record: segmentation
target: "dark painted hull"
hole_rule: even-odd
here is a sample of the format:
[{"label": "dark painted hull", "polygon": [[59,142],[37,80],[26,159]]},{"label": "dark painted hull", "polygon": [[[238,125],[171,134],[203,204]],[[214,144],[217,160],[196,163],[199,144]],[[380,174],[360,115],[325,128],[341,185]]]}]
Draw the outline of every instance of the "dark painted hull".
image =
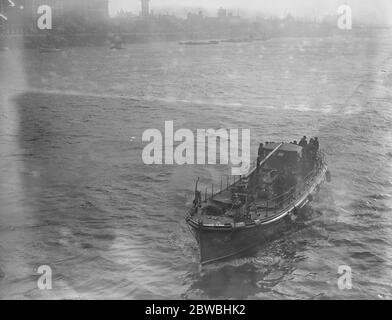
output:
[{"label": "dark painted hull", "polygon": [[286,219],[281,219],[268,226],[261,225],[245,227],[242,229],[222,231],[219,232],[207,230],[200,230],[197,235],[200,248],[201,263],[205,264],[224,259],[237,255],[275,238],[289,226]]}]

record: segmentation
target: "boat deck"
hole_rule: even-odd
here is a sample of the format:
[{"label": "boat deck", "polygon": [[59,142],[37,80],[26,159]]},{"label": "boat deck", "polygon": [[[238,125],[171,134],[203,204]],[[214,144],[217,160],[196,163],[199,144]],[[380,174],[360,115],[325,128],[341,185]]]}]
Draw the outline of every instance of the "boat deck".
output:
[{"label": "boat deck", "polygon": [[[203,224],[230,224],[234,223],[234,216],[237,210],[232,208],[231,191],[229,189],[221,192],[209,199],[203,206],[204,207],[208,206],[213,207],[220,209],[223,213],[218,215],[204,214],[201,213],[201,209],[199,213],[194,217]],[[255,202],[255,207],[250,211],[249,216],[250,221],[260,220],[264,220],[275,216],[279,214],[282,208],[276,201],[259,200]]]},{"label": "boat deck", "polygon": [[[246,224],[251,223],[258,223],[271,220],[281,215],[286,210],[292,210],[292,207],[306,201],[306,199],[323,180],[327,169],[323,164],[315,169],[308,178],[289,192],[282,195],[282,198],[276,198],[268,200],[258,199],[253,203],[245,220],[241,220]],[[235,217],[243,208],[233,208],[231,197],[231,188],[239,185],[244,182],[240,180],[226,189],[210,197],[207,201],[203,202],[201,208],[192,216],[192,220],[201,225],[210,226],[217,226],[236,225]],[[204,209],[213,209],[213,213],[206,213]]]}]

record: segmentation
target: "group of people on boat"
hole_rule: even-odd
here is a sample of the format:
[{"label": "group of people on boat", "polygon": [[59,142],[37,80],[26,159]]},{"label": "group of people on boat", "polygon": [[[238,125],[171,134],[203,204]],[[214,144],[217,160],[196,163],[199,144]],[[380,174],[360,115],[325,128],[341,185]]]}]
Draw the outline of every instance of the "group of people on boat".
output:
[{"label": "group of people on boat", "polygon": [[308,143],[306,135],[305,137],[304,135],[303,137],[298,144],[296,140],[292,143],[298,145],[303,148],[303,154],[305,161],[309,162],[312,168],[316,162],[318,152],[320,147],[318,137],[311,138]]},{"label": "group of people on boat", "polygon": [[[306,149],[306,148],[310,148],[315,149],[316,153],[317,152],[319,148],[319,144],[318,137],[312,138],[309,140],[309,144],[305,135],[300,141],[298,144],[300,146]],[[295,144],[297,144],[295,140],[294,143]]]}]

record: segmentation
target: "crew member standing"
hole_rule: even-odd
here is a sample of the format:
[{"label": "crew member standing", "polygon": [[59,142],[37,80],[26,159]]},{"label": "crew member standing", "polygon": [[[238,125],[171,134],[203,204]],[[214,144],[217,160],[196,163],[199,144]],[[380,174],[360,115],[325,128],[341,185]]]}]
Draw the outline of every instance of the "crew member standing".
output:
[{"label": "crew member standing", "polygon": [[304,136],[299,143],[299,147],[300,146],[304,148],[306,147],[308,143],[307,142],[307,138],[308,137]]}]

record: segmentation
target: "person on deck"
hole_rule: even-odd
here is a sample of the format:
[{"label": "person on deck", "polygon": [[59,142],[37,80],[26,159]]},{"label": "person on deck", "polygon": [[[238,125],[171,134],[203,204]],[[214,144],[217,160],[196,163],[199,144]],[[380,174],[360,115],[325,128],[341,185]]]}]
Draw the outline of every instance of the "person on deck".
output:
[{"label": "person on deck", "polygon": [[314,142],[314,143],[316,154],[319,150],[319,142],[318,137],[315,137]]},{"label": "person on deck", "polygon": [[317,153],[315,139],[311,138],[311,139],[308,146],[308,158],[310,162],[312,167],[314,166],[316,159],[316,155]]},{"label": "person on deck", "polygon": [[308,143],[307,142],[307,138],[308,137],[304,136],[299,143],[299,147],[300,146],[304,148],[306,147]]}]

